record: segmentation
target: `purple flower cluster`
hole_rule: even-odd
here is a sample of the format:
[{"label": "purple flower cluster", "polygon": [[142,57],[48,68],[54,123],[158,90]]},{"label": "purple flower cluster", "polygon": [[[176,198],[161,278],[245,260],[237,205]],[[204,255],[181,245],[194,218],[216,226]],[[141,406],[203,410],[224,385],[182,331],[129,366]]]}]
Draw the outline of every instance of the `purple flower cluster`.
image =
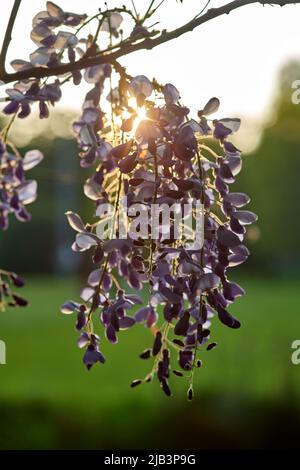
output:
[{"label": "purple flower cluster", "polygon": [[[56,29],[64,26],[68,28],[76,28],[84,22],[87,16],[84,14],[78,14],[69,12],[65,12],[58,6],[52,2],[47,1],[46,4],[47,9],[36,14],[33,19],[32,23],[33,27],[30,36],[32,40],[38,47],[35,51],[30,54],[30,61],[26,61],[22,59],[12,60],[11,65],[15,72],[19,72],[37,67],[47,67],[49,68],[61,65],[65,51],[67,54],[68,62],[73,63],[76,59],[76,55],[80,56],[84,53],[80,48],[76,49],[78,41],[75,29],[73,32]],[[17,113],[18,118],[25,118],[31,113],[31,105],[35,102],[39,103],[40,118],[47,118],[49,115],[49,104],[54,105],[61,97],[60,83],[58,79],[50,84],[46,81],[42,83],[34,78],[17,82],[12,89],[6,90],[9,102],[2,111],[8,115]],[[71,73],[74,84],[79,84],[81,80],[81,72],[77,70]]]},{"label": "purple flower cluster", "polygon": [[13,153],[9,152],[3,140],[0,140],[0,229],[7,230],[9,223],[9,214],[13,213],[18,220],[22,222],[27,222],[32,218],[26,208],[27,205],[35,201],[37,193],[37,182],[34,180],[27,180],[25,173],[37,165],[43,158],[42,152],[35,150],[28,151],[22,159],[19,153]]},{"label": "purple flower cluster", "polygon": [[[217,344],[210,342],[212,318],[216,315],[222,324],[235,329],[240,327],[240,322],[227,310],[235,299],[244,294],[242,287],[228,279],[228,269],[244,262],[250,254],[243,242],[247,225],[256,221],[256,215],[242,208],[251,200],[246,194],[233,192],[228,189],[242,168],[241,152],[227,139],[240,127],[240,119],[210,119],[210,115],[218,111],[220,101],[213,97],[193,120],[190,116],[190,110],[179,103],[180,94],[174,85],[168,84],[161,89],[162,105],[151,99],[154,85],[144,76],[139,76],[111,91],[109,97],[114,115],[121,117],[119,123],[109,121],[99,104],[105,80],[111,71],[104,65],[94,73],[93,89],[86,95],[81,119],[73,125],[81,148],[80,161],[82,168],[94,166],[94,172],[85,183],[84,190],[86,196],[95,202],[95,223],[85,224],[79,215],[72,212],[67,212],[68,222],[77,233],[72,249],[80,252],[91,250],[94,267],[88,277],[86,286],[81,293],[82,302],[68,301],[62,307],[62,313],[76,313],[76,328],[80,333],[78,345],[85,349],[84,362],[88,369],[97,362],[105,362],[99,347],[100,338],[94,333],[94,320],[95,314],[104,328],[106,337],[112,343],[117,343],[120,332],[138,323],[144,324],[154,335],[154,344],[140,355],[142,359],[153,358],[153,367],[143,380],[134,380],[132,387],[157,377],[165,394],[170,396],[170,359],[172,351],[176,353],[180,370],[173,371],[176,376],[188,375],[189,381],[188,398],[192,399],[194,369],[201,366],[204,349],[211,350]],[[176,202],[183,206],[190,199],[201,201],[204,207],[204,245],[200,248],[190,249],[175,237],[174,222],[171,216],[171,233],[167,239],[161,233],[153,240],[149,226],[149,238],[136,237],[101,239],[97,233],[97,226],[103,222],[98,208],[104,203],[113,203],[117,214],[120,209],[120,195],[126,196],[128,206],[138,202],[149,208],[153,204],[164,204],[171,206]],[[142,296],[128,294],[125,285],[134,290],[142,290]],[[112,225],[118,225],[116,216]]]},{"label": "purple flower cluster", "polygon": [[34,67],[53,67],[61,64],[62,54],[66,49],[69,61],[74,62],[76,53],[75,48],[78,42],[76,31],[72,32],[64,30],[57,30],[57,28],[66,27],[69,29],[77,27],[83,23],[88,15],[65,12],[61,8],[52,2],[46,1],[46,10],[37,13],[32,20],[32,28],[30,36],[32,40],[38,47],[34,52],[30,54],[30,61],[18,60],[14,60],[11,64],[15,71],[25,70]]},{"label": "purple flower cluster", "polygon": [[[79,32],[84,25],[87,15],[65,12],[57,5],[48,1],[46,5],[46,10],[36,14],[32,21],[33,26],[30,36],[32,40],[38,47],[35,51],[30,54],[30,61],[18,59],[12,61],[11,65],[15,72],[19,72],[37,67],[51,68],[69,63],[74,63],[76,60],[99,52],[95,39],[90,34],[88,37],[78,38]],[[32,104],[39,103],[39,118],[45,118],[49,117],[49,104],[53,106],[60,100],[62,94],[61,89],[62,84],[72,78],[75,85],[81,84],[82,74],[80,70],[74,70],[63,80],[56,79],[53,83],[42,82],[37,79],[28,79],[17,82],[14,87],[6,90],[8,104],[4,107],[3,112],[8,115],[16,115],[20,118],[26,118],[30,113]],[[118,37],[118,31],[123,20],[122,15],[115,11],[106,10],[102,13],[99,12],[99,21],[101,31],[107,32],[111,35]],[[96,100],[99,88],[101,88],[101,80],[109,76],[111,72],[111,65],[104,64],[86,68],[84,78],[87,83],[97,83],[97,88],[90,99]],[[64,26],[68,27],[68,31],[58,29]],[[90,119],[87,112],[83,119]]]},{"label": "purple flower cluster", "polygon": [[38,80],[29,80],[25,82],[17,82],[14,87],[15,88],[5,90],[10,100],[8,104],[4,107],[3,112],[7,115],[12,115],[16,114],[18,118],[25,118],[31,113],[31,105],[36,102],[39,106],[39,116],[41,119],[49,117],[49,104],[54,105],[61,97],[61,91],[58,80],[51,84],[40,85]]}]

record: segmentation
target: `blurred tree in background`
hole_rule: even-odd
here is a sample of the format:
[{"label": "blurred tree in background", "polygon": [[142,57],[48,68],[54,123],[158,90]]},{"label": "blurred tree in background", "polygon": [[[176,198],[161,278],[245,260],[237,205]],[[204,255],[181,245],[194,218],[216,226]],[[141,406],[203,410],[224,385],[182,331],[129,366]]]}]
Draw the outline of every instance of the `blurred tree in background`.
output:
[{"label": "blurred tree in background", "polygon": [[300,198],[300,187],[299,183],[300,167],[299,151],[300,143],[299,121],[300,117],[300,107],[292,103],[291,98],[292,92],[291,85],[300,75],[300,64],[295,61],[283,67],[279,76],[277,96],[274,100],[269,118],[269,122],[264,128],[261,141],[256,151],[244,157],[244,170],[236,184],[236,188],[242,188],[251,195],[252,203],[259,215],[258,226],[249,229],[248,242],[253,244],[253,255],[249,261],[251,266],[266,270],[279,275],[287,271],[300,273],[300,252],[299,243],[300,221],[296,216],[297,210],[297,202]]}]

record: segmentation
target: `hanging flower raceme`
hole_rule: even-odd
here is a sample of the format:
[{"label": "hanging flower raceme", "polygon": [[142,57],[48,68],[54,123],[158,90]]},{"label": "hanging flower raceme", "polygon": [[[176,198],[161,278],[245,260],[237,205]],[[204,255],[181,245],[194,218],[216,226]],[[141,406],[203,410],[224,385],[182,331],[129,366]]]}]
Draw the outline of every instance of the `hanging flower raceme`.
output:
[{"label": "hanging flower raceme", "polygon": [[[7,230],[9,226],[9,218],[11,214],[15,215],[16,219],[22,222],[30,222],[31,216],[26,207],[36,200],[38,186],[36,180],[26,178],[26,173],[40,163],[43,159],[43,154],[38,150],[30,150],[22,157],[16,146],[7,140],[9,130],[16,114],[21,118],[27,117],[30,112],[30,107],[29,103],[40,93],[44,93],[44,98],[52,102],[56,101],[57,91],[55,85],[45,85],[41,91],[36,81],[26,85],[22,93],[22,83],[17,84],[15,88],[7,91],[12,100],[3,110],[7,114],[12,114],[11,119],[2,130],[0,140],[0,230]],[[12,307],[19,306],[23,307],[27,306],[28,302],[12,290],[12,287],[21,287],[25,284],[21,277],[12,272],[6,270],[0,269],[0,310],[4,310],[7,306]],[[44,100],[40,100],[40,117],[48,117],[48,109]]]},{"label": "hanging flower raceme", "polygon": [[[81,151],[81,166],[95,169],[84,185],[84,194],[95,203],[95,220],[85,224],[79,215],[72,212],[67,213],[69,224],[77,233],[72,249],[77,252],[90,251],[93,268],[81,293],[81,302],[69,301],[62,306],[62,313],[76,315],[76,328],[80,333],[78,346],[85,349],[83,361],[89,370],[97,362],[105,362],[99,347],[102,334],[112,343],[116,343],[124,330],[143,323],[153,336],[152,344],[139,356],[143,359],[153,360],[151,371],[143,378],[132,381],[132,388],[157,376],[164,394],[171,395],[171,370],[176,377],[187,376],[189,381],[188,398],[192,399],[194,369],[200,367],[206,350],[211,351],[217,344],[211,340],[211,329],[215,316],[226,326],[235,329],[240,327],[240,321],[229,312],[229,306],[245,292],[238,284],[228,279],[228,268],[242,264],[250,254],[244,243],[246,226],[256,221],[256,215],[242,208],[251,200],[246,194],[233,192],[229,189],[242,167],[241,153],[228,139],[240,126],[240,119],[211,119],[210,115],[218,111],[220,101],[214,97],[199,111],[196,119],[190,118],[190,110],[179,103],[180,94],[174,85],[167,84],[162,90],[163,105],[152,100],[153,86],[144,75],[134,77],[121,94],[118,89],[108,95],[115,116],[110,124],[99,106],[105,79],[109,74],[100,72],[99,79],[86,97],[81,119],[73,125]],[[190,231],[181,232],[187,217],[176,217],[192,204]],[[173,352],[177,357],[179,369],[172,369],[170,362]],[[199,206],[202,224],[195,229]],[[168,215],[164,220],[164,213],[155,212],[163,206]],[[140,295],[133,294],[131,289],[141,291]]]}]

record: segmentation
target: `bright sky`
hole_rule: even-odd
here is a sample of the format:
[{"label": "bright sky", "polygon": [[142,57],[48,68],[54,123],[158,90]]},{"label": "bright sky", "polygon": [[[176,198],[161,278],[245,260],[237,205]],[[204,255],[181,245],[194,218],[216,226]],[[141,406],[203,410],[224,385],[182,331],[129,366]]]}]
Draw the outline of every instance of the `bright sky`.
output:
[{"label": "bright sky", "polygon": [[[239,8],[230,14],[211,21],[169,43],[159,46],[151,51],[140,51],[120,60],[125,65],[131,75],[144,74],[151,78],[155,76],[160,83],[171,82],[180,90],[183,102],[188,106],[199,108],[212,96],[220,97],[222,116],[244,115],[249,121],[262,116],[266,112],[275,92],[277,72],[281,65],[293,58],[300,58],[300,5],[289,5],[284,7],[255,5]],[[30,39],[31,20],[35,13],[45,8],[45,0],[23,0],[15,27],[8,57],[9,61],[15,58],[28,59],[28,54],[34,50],[35,46]],[[183,4],[174,0],[166,0],[157,16],[163,28],[171,29],[182,24],[202,9],[206,0],[184,0]],[[84,2],[76,0],[58,0],[58,4],[65,10],[81,13],[94,14],[100,6],[105,4],[103,0],[88,0]],[[80,108],[82,94],[71,87],[66,90],[63,105]],[[5,8],[1,7],[0,30],[2,35],[8,19],[13,0],[5,0]],[[143,11],[151,0],[135,0],[136,8]],[[227,0],[211,0],[211,6],[216,7],[224,4]],[[121,0],[120,4],[132,4],[128,1]]]}]

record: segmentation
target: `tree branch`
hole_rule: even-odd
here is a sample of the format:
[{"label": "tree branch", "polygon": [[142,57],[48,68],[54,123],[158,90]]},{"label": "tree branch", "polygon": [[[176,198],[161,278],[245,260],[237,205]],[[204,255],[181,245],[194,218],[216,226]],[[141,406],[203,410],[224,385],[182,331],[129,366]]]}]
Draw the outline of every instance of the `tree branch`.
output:
[{"label": "tree branch", "polygon": [[7,27],[4,38],[0,56],[0,71],[1,75],[6,75],[6,71],[5,66],[6,57],[9,45],[11,40],[11,36],[13,28],[16,18],[21,2],[21,0],[15,0],[11,13],[7,26]]},{"label": "tree branch", "polygon": [[[55,76],[82,69],[95,65],[106,63],[112,63],[117,59],[121,57],[132,53],[139,50],[152,49],[157,46],[179,37],[184,34],[192,31],[197,27],[213,19],[229,13],[238,8],[248,5],[257,3],[263,5],[273,5],[284,6],[290,4],[300,4],[300,0],[274,0],[270,1],[260,0],[233,0],[233,1],[220,7],[209,9],[206,13],[199,17],[195,17],[191,21],[180,27],[172,31],[164,31],[156,38],[147,38],[139,42],[122,46],[115,52],[99,55],[92,57],[84,57],[73,63],[69,63],[49,68],[41,67],[37,67],[13,73],[8,73],[4,72],[0,73],[0,80],[5,83],[33,78],[38,79],[51,76]],[[20,0],[15,0],[14,11],[16,4],[20,4]],[[11,30],[14,22],[10,18]]]}]

